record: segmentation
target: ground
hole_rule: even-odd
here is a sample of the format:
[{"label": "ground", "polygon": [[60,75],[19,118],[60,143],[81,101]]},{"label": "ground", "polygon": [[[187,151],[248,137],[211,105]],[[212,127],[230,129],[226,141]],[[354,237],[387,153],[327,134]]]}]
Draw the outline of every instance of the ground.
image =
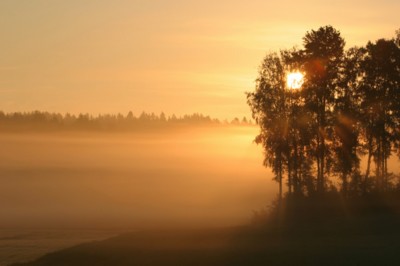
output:
[{"label": "ground", "polygon": [[356,265],[399,265],[400,261],[398,254],[400,233],[387,230],[376,231],[360,230],[341,232],[335,229],[329,230],[315,234],[311,231],[293,232],[287,231],[283,232],[267,230],[261,227],[243,226],[244,227],[210,229],[146,231],[125,234],[106,240],[87,243],[49,254],[33,262],[19,265],[29,266],[60,265],[198,265]]}]

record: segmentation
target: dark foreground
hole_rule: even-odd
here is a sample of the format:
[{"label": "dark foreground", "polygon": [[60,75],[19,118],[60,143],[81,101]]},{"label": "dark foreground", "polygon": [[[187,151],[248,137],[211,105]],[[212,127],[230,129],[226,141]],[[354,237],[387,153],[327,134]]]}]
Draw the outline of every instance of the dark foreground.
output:
[{"label": "dark foreground", "polygon": [[195,230],[177,230],[130,233],[106,240],[83,244],[46,255],[34,262],[14,265],[34,266],[55,265],[195,265],[400,265],[400,234],[400,230],[389,230],[385,225],[381,228],[343,228],[339,226],[335,228],[327,228],[315,230],[309,228],[300,232],[280,232],[251,227],[243,227],[219,229]]}]

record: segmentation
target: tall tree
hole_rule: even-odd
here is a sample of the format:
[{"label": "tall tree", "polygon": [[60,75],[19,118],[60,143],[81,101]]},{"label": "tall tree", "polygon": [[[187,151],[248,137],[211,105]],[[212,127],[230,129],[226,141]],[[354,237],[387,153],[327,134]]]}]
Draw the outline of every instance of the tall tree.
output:
[{"label": "tall tree", "polygon": [[357,93],[362,75],[359,71],[364,54],[364,49],[353,47],[346,52],[341,65],[338,71],[340,77],[338,85],[335,89],[335,94],[333,114],[333,139],[332,143],[334,172],[338,175],[342,182],[341,190],[345,196],[348,194],[349,186],[351,181],[351,190],[355,193],[361,192],[361,180],[358,179],[359,175],[359,166],[360,160],[358,154],[360,151],[360,112],[359,97]]},{"label": "tall tree", "polygon": [[316,141],[315,152],[317,167],[317,190],[323,193],[326,183],[326,173],[329,172],[330,160],[329,161],[330,154],[327,146],[333,131],[333,107],[335,100],[335,91],[339,81],[339,76],[338,69],[343,59],[345,42],[338,31],[331,26],[325,26],[318,29],[307,32],[303,39],[304,43],[303,57],[306,74],[306,81],[304,87],[306,94],[306,103],[308,108],[313,114],[313,119],[315,122],[316,131],[314,132]]},{"label": "tall tree", "polygon": [[365,110],[362,119],[367,132],[369,147],[369,158],[373,157],[375,162],[376,186],[381,191],[386,190],[388,185],[388,175],[387,162],[392,150],[394,142],[399,139],[398,128],[399,124],[400,78],[400,48],[396,44],[394,39],[390,40],[380,39],[374,43],[369,42],[366,47],[366,55],[362,64],[363,78],[361,87],[362,99],[362,106]]},{"label": "tall tree", "polygon": [[254,92],[247,93],[247,99],[252,111],[252,115],[256,122],[260,127],[260,132],[255,141],[263,146],[265,159],[263,165],[271,167],[275,175],[275,179],[279,184],[279,192],[280,198],[282,198],[283,188],[283,175],[285,164],[287,157],[287,133],[288,125],[287,114],[285,108],[285,69],[281,56],[275,53],[272,53],[265,56],[259,69],[259,74],[256,83],[256,87]]},{"label": "tall tree", "polygon": [[306,192],[314,191],[312,176],[312,162],[309,155],[311,154],[310,143],[310,119],[308,110],[304,107],[304,97],[301,90],[291,90],[287,84],[287,74],[292,71],[301,68],[301,62],[299,59],[300,51],[294,49],[289,50],[282,50],[279,54],[275,53],[268,54],[264,59],[260,68],[255,91],[247,94],[248,103],[252,111],[253,117],[260,127],[260,132],[255,141],[263,146],[265,158],[264,165],[271,167],[275,175],[275,179],[279,184],[279,195],[282,197],[284,175],[286,174],[287,178],[288,193],[300,194]]}]

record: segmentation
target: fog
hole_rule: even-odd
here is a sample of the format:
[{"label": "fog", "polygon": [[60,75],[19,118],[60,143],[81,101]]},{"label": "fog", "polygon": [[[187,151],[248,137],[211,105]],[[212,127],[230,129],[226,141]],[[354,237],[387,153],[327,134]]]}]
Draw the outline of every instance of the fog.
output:
[{"label": "fog", "polygon": [[262,149],[252,142],[258,130],[256,127],[219,127],[183,129],[173,131],[160,131],[156,133],[109,133],[89,132],[26,133],[0,134],[0,213],[1,217],[0,228],[114,228],[129,229],[153,227],[184,226],[221,226],[245,223],[251,219],[253,210],[258,210],[267,206],[277,193],[277,186],[272,180],[272,172],[262,166]]}]

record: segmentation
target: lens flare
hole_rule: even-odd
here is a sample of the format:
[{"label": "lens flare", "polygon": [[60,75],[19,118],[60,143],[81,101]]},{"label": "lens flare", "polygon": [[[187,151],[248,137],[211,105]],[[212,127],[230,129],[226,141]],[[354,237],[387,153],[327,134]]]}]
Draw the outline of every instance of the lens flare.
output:
[{"label": "lens flare", "polygon": [[293,89],[300,89],[304,81],[304,76],[302,73],[298,72],[292,72],[287,74],[287,84],[288,88]]}]

